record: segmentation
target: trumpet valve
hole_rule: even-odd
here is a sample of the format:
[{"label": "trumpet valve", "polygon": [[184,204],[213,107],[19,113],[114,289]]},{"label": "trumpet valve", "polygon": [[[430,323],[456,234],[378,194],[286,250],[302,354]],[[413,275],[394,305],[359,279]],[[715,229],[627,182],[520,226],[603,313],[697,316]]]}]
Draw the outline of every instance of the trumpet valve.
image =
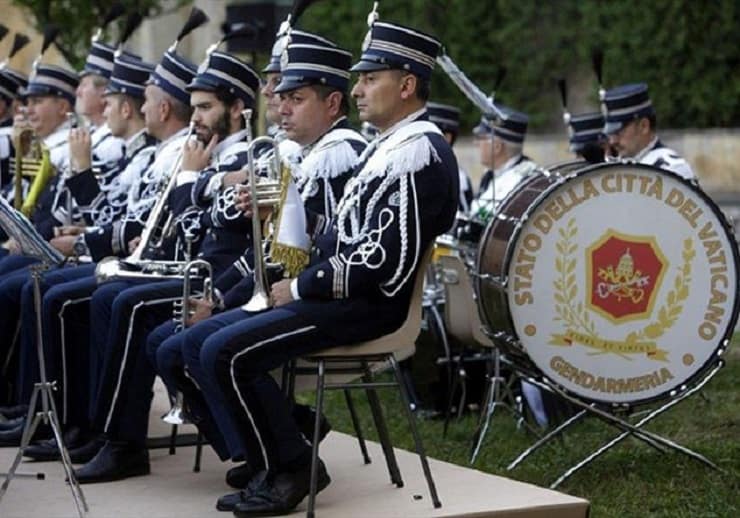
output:
[{"label": "trumpet valve", "polygon": [[258,206],[263,207],[275,206],[279,203],[281,195],[281,186],[279,182],[275,181],[268,181],[270,180],[260,182],[255,185],[255,189],[256,193]]}]

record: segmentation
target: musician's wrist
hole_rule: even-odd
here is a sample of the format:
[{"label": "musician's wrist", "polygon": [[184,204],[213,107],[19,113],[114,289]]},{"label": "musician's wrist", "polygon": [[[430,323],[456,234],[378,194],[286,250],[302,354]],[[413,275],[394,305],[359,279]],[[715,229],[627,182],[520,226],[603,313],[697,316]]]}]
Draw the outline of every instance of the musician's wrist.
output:
[{"label": "musician's wrist", "polygon": [[74,241],[73,245],[73,249],[74,253],[77,257],[85,256],[86,255],[90,255],[89,248],[86,242],[85,237],[85,233],[83,232],[78,234]]}]

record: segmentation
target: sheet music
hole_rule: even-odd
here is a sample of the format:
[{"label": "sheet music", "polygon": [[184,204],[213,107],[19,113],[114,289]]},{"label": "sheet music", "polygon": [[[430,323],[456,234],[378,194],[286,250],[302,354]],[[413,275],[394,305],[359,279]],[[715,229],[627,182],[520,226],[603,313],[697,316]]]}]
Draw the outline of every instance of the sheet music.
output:
[{"label": "sheet music", "polygon": [[18,244],[21,250],[23,255],[36,258],[43,262],[54,265],[60,265],[64,260],[64,256],[41,237],[31,222],[21,212],[14,209],[4,197],[0,196],[0,225],[8,235],[14,238]]}]

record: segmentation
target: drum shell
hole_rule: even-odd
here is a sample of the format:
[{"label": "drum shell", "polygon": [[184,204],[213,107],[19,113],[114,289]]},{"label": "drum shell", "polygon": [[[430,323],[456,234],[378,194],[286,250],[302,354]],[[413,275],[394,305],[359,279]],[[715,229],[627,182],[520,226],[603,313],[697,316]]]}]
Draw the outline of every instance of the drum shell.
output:
[{"label": "drum shell", "polygon": [[495,215],[486,226],[478,247],[476,266],[477,273],[475,287],[481,319],[488,328],[501,338],[494,339],[499,346],[509,347],[514,344],[505,338],[515,337],[513,325],[509,316],[508,298],[506,293],[508,256],[510,247],[521,226],[522,218],[530,206],[554,183],[560,178],[557,174],[552,174],[548,171],[527,177],[503,200]]}]

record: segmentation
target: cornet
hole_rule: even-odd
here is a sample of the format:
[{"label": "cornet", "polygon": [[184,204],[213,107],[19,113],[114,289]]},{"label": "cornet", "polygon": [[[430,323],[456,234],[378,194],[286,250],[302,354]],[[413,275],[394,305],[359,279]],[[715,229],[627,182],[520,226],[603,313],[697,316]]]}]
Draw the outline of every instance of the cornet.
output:
[{"label": "cornet", "polygon": [[[251,126],[252,109],[247,109],[241,112],[246,122],[247,142],[248,140],[247,155],[248,189],[250,190],[252,209],[252,236],[254,259],[254,287],[252,296],[248,302],[242,306],[243,311],[255,312],[264,310],[272,306],[266,271],[266,267],[263,249],[262,226],[259,216],[259,207],[274,207],[280,202],[281,187],[280,176],[282,164],[280,158],[277,142],[272,138],[264,136],[256,139],[252,139]],[[257,181],[255,170],[254,147],[264,143],[269,144],[273,148],[271,173],[266,180]]]},{"label": "cornet", "polygon": [[213,303],[213,273],[211,263],[202,259],[195,259],[185,264],[182,271],[183,285],[183,295],[181,301],[175,303],[173,311],[173,319],[178,325],[178,330],[185,328],[188,319],[190,315],[190,299],[194,296],[192,285],[192,281],[194,277],[203,279],[203,291],[202,298],[209,303]]}]

